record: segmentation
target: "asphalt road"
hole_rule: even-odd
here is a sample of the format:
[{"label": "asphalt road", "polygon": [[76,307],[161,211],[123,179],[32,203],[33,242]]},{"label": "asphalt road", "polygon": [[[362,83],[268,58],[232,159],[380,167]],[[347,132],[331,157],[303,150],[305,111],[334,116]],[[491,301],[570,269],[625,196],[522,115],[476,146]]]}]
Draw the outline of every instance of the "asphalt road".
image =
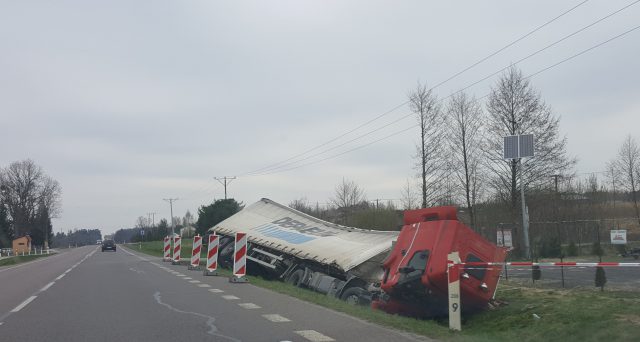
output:
[{"label": "asphalt road", "polygon": [[173,266],[156,258],[137,254],[120,247],[117,252],[102,252],[93,245],[70,250],[54,256],[8,268],[0,268],[0,341],[259,341],[424,341],[428,339],[385,328],[318,306],[248,284],[232,284],[224,277],[204,277],[200,271],[189,271],[186,266]]}]

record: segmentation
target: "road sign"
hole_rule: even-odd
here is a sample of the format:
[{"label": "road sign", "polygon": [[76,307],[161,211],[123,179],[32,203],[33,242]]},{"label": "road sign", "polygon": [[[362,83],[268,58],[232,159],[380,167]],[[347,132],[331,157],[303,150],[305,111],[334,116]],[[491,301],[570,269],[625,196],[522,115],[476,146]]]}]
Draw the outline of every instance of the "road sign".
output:
[{"label": "road sign", "polygon": [[519,145],[518,136],[508,136],[504,137],[504,159],[517,159],[519,155],[518,146]]},{"label": "road sign", "polygon": [[512,237],[512,233],[511,229],[500,229],[498,230],[497,231],[497,245],[499,246],[512,248],[513,246]]},{"label": "road sign", "polygon": [[144,234],[144,229],[141,229],[140,231],[140,235],[144,236],[145,232]]},{"label": "road sign", "polygon": [[628,232],[625,230],[612,230],[610,231],[611,237],[611,244],[626,244],[627,242],[626,233]]}]

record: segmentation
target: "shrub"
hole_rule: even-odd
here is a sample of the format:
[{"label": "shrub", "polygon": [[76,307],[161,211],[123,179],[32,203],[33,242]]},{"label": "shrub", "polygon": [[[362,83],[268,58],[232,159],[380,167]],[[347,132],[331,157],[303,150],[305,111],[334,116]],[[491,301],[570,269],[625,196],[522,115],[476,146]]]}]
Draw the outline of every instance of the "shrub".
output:
[{"label": "shrub", "polygon": [[596,287],[600,287],[602,292],[604,289],[604,287],[607,281],[605,271],[603,267],[598,267],[596,268],[595,279],[595,285]]},{"label": "shrub", "polygon": [[578,254],[578,250],[576,244],[572,241],[571,241],[566,250],[566,255],[569,256],[577,256]]}]

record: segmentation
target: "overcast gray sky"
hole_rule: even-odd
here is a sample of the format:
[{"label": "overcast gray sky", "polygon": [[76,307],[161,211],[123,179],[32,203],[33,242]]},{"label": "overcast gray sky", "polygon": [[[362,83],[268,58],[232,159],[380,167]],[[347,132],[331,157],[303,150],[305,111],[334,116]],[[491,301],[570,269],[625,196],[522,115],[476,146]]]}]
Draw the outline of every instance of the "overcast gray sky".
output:
[{"label": "overcast gray sky", "polygon": [[[229,195],[249,205],[264,196],[285,204],[303,196],[314,202],[326,202],[343,176],[363,186],[369,199],[399,198],[402,185],[414,175],[412,157],[418,137],[417,128],[323,162],[269,175],[241,177],[245,173],[285,160],[327,141],[405,102],[407,93],[419,81],[434,85],[583,1],[569,1],[129,1],[0,1],[0,167],[30,157],[61,184],[63,190],[62,215],[54,221],[54,231],[78,228],[99,228],[106,233],[134,225],[137,217],[156,211],[156,220],[169,217],[169,207],[162,198],[178,197],[173,210],[176,217],[225,195],[213,176],[239,176],[229,187]],[[569,154],[579,158],[577,172],[602,171],[628,133],[640,141],[640,98],[640,29],[532,78],[532,84],[561,119],[561,132],[568,137]],[[592,0],[494,57],[434,90],[442,98],[633,2]],[[639,25],[639,3],[517,65],[526,76]],[[344,146],[292,166],[308,163],[346,151],[412,126],[416,121],[412,116]],[[337,145],[406,115],[409,109],[405,106],[323,148]],[[496,76],[467,90],[478,98],[487,94]]]}]

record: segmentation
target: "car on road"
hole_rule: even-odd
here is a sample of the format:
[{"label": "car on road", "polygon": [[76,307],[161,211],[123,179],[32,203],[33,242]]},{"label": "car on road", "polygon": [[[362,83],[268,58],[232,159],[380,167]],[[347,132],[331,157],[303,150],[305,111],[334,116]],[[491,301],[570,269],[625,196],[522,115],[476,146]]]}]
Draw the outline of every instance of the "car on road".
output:
[{"label": "car on road", "polygon": [[114,241],[112,240],[103,240],[101,248],[103,253],[106,250],[111,250],[115,252],[116,250],[116,245]]},{"label": "car on road", "polygon": [[640,247],[635,247],[637,248],[632,248],[627,250],[622,254],[620,255],[623,257],[632,257],[635,259],[639,259],[640,257]]}]

